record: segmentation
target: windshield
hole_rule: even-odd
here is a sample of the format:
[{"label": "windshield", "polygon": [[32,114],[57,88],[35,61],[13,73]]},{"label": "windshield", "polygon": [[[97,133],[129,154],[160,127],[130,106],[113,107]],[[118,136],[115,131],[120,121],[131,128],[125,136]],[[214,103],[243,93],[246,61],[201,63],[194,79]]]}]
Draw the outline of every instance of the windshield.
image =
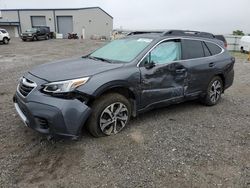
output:
[{"label": "windshield", "polygon": [[131,61],[141,52],[151,43],[153,39],[145,38],[125,38],[127,39],[123,39],[115,40],[109,43],[103,47],[97,50],[90,55],[90,57],[93,57],[105,59],[114,61],[129,62]]},{"label": "windshield", "polygon": [[27,29],[26,32],[36,32],[38,30],[35,28],[30,28],[32,29]]}]

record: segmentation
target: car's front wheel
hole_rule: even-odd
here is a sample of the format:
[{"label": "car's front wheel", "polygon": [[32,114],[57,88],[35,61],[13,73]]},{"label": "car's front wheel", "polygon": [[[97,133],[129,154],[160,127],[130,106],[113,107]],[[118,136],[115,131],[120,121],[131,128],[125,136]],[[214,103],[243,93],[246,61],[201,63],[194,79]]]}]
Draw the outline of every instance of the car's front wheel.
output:
[{"label": "car's front wheel", "polygon": [[9,43],[9,39],[5,37],[3,40],[4,45],[5,44],[8,44]]},{"label": "car's front wheel", "polygon": [[221,97],[221,95],[223,91],[223,84],[222,79],[218,76],[215,77],[211,80],[209,84],[206,92],[206,96],[202,99],[202,101],[205,105],[210,106],[216,105],[219,101]]},{"label": "car's front wheel", "polygon": [[35,36],[31,39],[34,41],[38,41],[38,37],[36,36]]},{"label": "car's front wheel", "polygon": [[88,121],[87,126],[89,131],[93,136],[98,137],[114,135],[118,133],[127,125],[131,115],[131,105],[128,99],[121,95],[116,93],[110,93],[100,97],[100,98],[95,101],[94,102],[92,106],[92,113]]}]

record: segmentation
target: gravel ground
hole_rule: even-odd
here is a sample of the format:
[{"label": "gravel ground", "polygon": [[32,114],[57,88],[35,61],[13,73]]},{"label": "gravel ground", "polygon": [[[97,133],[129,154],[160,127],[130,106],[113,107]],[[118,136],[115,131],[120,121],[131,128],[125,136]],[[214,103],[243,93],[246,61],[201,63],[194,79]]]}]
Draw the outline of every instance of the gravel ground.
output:
[{"label": "gravel ground", "polygon": [[213,107],[205,107],[196,102],[189,102],[147,112],[132,120],[126,129],[116,136],[96,139],[92,137],[85,131],[82,138],[78,141],[65,140],[49,141],[43,136],[24,126],[20,119],[16,114],[12,102],[12,97],[15,91],[18,78],[26,71],[36,65],[55,60],[82,55],[104,43],[100,42],[73,40],[56,40],[32,42],[23,42],[15,39],[8,45],[0,45],[0,183],[0,187],[110,187],[218,187],[250,187],[250,63],[243,63],[247,56],[235,54],[237,59],[235,66],[236,77],[234,85],[227,90],[219,104]]}]

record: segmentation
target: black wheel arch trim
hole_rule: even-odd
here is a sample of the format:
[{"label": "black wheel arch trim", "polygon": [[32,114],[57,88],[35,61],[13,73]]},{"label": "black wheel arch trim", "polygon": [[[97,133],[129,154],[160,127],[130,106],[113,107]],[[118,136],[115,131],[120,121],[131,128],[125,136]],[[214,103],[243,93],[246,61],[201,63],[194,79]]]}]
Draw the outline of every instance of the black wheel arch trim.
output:
[{"label": "black wheel arch trim", "polygon": [[94,93],[93,92],[92,96],[97,97],[101,96],[104,93],[110,90],[117,88],[123,88],[129,90],[134,96],[137,101],[139,98],[138,94],[134,90],[132,87],[129,86],[132,85],[125,81],[120,80],[122,81],[112,81],[105,84],[96,89]]}]

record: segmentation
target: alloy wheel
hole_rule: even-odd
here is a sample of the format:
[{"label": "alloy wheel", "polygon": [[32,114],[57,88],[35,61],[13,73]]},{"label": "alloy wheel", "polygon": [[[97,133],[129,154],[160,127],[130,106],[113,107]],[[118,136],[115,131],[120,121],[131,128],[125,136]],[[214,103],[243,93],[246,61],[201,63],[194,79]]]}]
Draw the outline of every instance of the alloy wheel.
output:
[{"label": "alloy wheel", "polygon": [[8,44],[8,42],[9,42],[7,38],[4,38],[4,44]]},{"label": "alloy wheel", "polygon": [[219,80],[215,80],[212,84],[210,90],[210,96],[211,102],[216,103],[220,98],[222,90],[222,86],[220,81]]},{"label": "alloy wheel", "polygon": [[129,117],[128,115],[128,111],[127,106],[120,102],[115,102],[117,103],[113,103],[104,109],[100,117],[99,124],[102,132],[106,135],[111,135],[116,134],[122,130],[125,126],[127,122]]}]

